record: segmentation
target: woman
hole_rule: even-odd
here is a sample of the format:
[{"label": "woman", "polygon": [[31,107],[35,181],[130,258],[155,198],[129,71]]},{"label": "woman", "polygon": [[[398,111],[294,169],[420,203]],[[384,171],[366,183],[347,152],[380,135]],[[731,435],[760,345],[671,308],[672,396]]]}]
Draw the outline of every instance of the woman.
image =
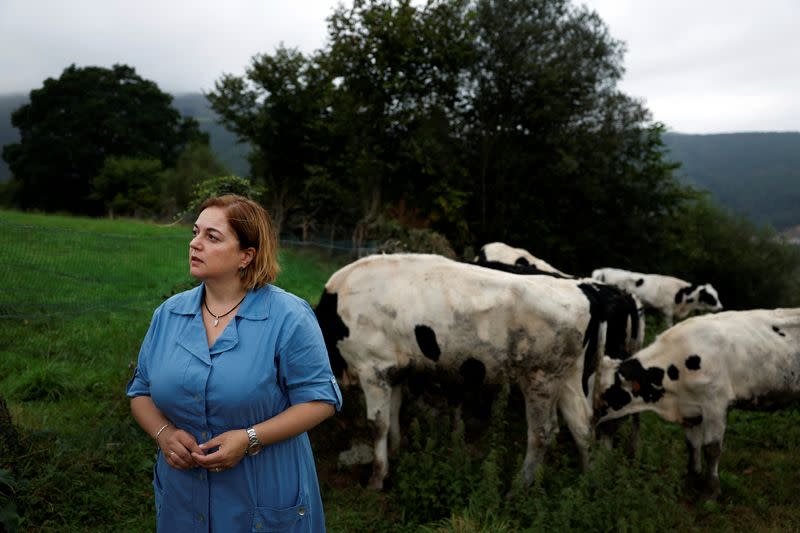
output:
[{"label": "woman", "polygon": [[159,449],[153,473],[158,531],[166,532],[324,531],[324,517],[311,447],[306,432],[341,408],[341,394],[330,368],[324,342],[312,310],[305,301],[269,284],[278,274],[277,243],[268,214],[260,205],[242,197],[230,195],[206,200],[196,221],[190,246],[190,274],[202,282],[197,288],[175,295],[156,309],[140,351],[136,371],[127,389],[133,416],[142,428],[155,439]]}]

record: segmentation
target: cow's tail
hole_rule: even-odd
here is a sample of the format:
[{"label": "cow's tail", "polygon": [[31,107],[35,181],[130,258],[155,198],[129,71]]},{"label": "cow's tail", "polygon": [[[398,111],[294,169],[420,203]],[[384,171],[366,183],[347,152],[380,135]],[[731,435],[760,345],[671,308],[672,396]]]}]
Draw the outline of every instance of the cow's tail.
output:
[{"label": "cow's tail", "polygon": [[591,398],[591,375],[595,374],[606,349],[608,330],[608,315],[606,307],[603,303],[600,292],[597,286],[590,283],[580,283],[579,287],[587,298],[590,308],[590,320],[584,335],[583,343],[584,357],[581,381],[583,392],[587,398]]},{"label": "cow's tail", "polygon": [[640,299],[634,295],[629,293],[631,301],[629,308],[629,334],[628,352],[631,356],[643,348],[644,343],[645,331],[645,316],[644,307]]},{"label": "cow's tail", "polygon": [[315,314],[320,326],[328,353],[331,366],[333,372],[336,377],[342,384],[346,384],[348,374],[347,371],[348,365],[338,349],[338,342],[349,335],[349,330],[338,313],[338,294],[334,292],[329,292],[325,290],[322,295],[318,304],[315,309]]}]

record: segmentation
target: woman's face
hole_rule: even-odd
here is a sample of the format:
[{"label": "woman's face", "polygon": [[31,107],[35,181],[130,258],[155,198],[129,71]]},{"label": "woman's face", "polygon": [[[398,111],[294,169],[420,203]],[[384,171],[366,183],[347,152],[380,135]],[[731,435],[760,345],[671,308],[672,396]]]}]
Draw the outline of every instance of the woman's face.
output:
[{"label": "woman's face", "polygon": [[226,215],[222,208],[216,207],[209,207],[201,212],[194,225],[193,232],[194,236],[190,242],[190,275],[203,281],[216,280],[238,279],[239,268],[247,266],[252,257],[248,250],[241,250],[239,241],[235,233],[228,223]]}]

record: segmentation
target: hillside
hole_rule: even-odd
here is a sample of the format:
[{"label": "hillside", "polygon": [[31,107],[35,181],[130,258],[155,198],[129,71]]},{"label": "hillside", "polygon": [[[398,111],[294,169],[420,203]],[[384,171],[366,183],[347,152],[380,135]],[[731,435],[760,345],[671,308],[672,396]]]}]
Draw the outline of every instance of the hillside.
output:
[{"label": "hillside", "polygon": [[[0,95],[0,154],[3,145],[19,141],[19,131],[11,125],[11,116],[12,112],[28,101],[28,96],[24,94],[8,94],[4,95]],[[10,171],[5,161],[0,157],[0,184],[10,179]]]},{"label": "hillside", "polygon": [[[701,189],[708,190],[716,201],[736,213],[744,215],[759,224],[771,224],[780,230],[800,224],[800,132],[784,133],[766,133],[742,133],[695,135],[668,133],[663,137],[673,160],[683,163],[678,172],[680,179]],[[249,147],[237,143],[234,135],[216,122],[216,117],[201,93],[188,93],[175,95],[174,104],[183,114],[195,117],[200,123],[202,130],[210,134],[212,149],[233,174],[245,176],[250,173],[246,157]],[[10,125],[10,113],[26,101],[27,95],[0,95],[0,146],[18,140],[18,132]],[[0,183],[10,179],[10,172],[4,161],[0,160]]]},{"label": "hillside", "polygon": [[242,176],[249,176],[249,165],[246,159],[249,147],[245,145],[237,144],[235,135],[216,122],[217,118],[215,114],[210,108],[206,99],[200,92],[175,95],[173,104],[183,115],[194,117],[200,124],[200,128],[205,132],[209,133],[211,146],[218,159],[234,174]]},{"label": "hillside", "polygon": [[663,140],[670,150],[673,159],[682,163],[682,167],[677,173],[686,182],[709,191],[717,202],[737,213],[745,215],[756,223],[763,224],[769,223],[781,230],[800,223],[800,132],[772,133],[739,133],[706,135],[666,134]]}]

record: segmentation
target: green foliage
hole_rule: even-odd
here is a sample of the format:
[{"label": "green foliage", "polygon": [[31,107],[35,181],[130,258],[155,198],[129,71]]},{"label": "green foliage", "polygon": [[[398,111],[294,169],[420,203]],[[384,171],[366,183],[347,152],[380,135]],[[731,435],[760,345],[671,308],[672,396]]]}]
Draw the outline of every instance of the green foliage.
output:
[{"label": "green foliage", "polygon": [[162,166],[160,160],[110,156],[105,160],[99,174],[92,179],[92,185],[94,190],[93,197],[102,201],[110,218],[116,216],[136,216],[142,218],[154,215],[159,211],[159,194]]},{"label": "green foliage", "polygon": [[19,517],[16,506],[12,498],[6,495],[6,491],[12,491],[16,488],[14,478],[10,471],[4,469],[0,469],[0,525],[2,530],[8,533],[16,533],[18,530]]},{"label": "green foliage", "polygon": [[39,400],[50,401],[58,401],[66,397],[74,391],[67,373],[60,367],[53,365],[47,365],[27,371],[16,379],[16,383],[12,390],[11,398],[23,401],[35,401]]},{"label": "green foliage", "polygon": [[196,120],[182,117],[171,105],[172,97],[160,90],[154,82],[141,78],[130,66],[116,65],[109,69],[98,67],[79,68],[73,65],[64,70],[58,79],[49,78],[44,81],[43,87],[30,92],[30,101],[12,113],[12,123],[20,132],[20,141],[3,146],[3,159],[8,163],[17,186],[14,190],[14,203],[20,207],[90,214],[100,213],[102,204],[91,197],[91,180],[100,173],[106,157],[156,158],[166,167],[172,166],[183,147],[190,142],[207,142],[207,136],[200,134]]},{"label": "green foliage", "polygon": [[313,59],[308,59],[297,50],[279,47],[273,55],[261,54],[254,57],[245,77],[223,76],[207,96],[214,110],[227,128],[235,133],[241,142],[249,142],[252,149],[249,158],[253,182],[267,187],[266,204],[279,230],[282,226],[304,190],[306,181],[310,176],[309,169],[320,163],[323,151],[335,150],[328,139],[322,141],[330,127],[325,124],[331,81]]},{"label": "green foliage", "polygon": [[263,189],[252,184],[248,179],[232,175],[227,176],[220,176],[206,179],[195,186],[193,196],[181,218],[189,218],[197,216],[199,208],[204,201],[212,197],[228,194],[235,194],[256,200],[263,194]]},{"label": "green foliage", "polygon": [[719,293],[723,305],[728,309],[744,309],[800,306],[800,247],[784,244],[771,228],[758,228],[746,219],[729,214],[705,199],[700,199],[686,204],[682,215],[672,222],[671,238],[660,248],[664,256],[653,255],[641,257],[641,261],[648,261],[653,271],[668,272],[696,283],[712,283]]},{"label": "green foliage", "polygon": [[459,421],[453,426],[450,418],[451,412],[437,415],[427,411],[421,421],[418,417],[412,421],[409,432],[410,448],[400,456],[396,469],[396,484],[393,491],[405,513],[405,519],[408,523],[421,524],[447,516],[451,509],[463,506],[477,477],[465,443],[463,422]]},{"label": "green foliage", "polygon": [[224,166],[217,159],[209,146],[202,143],[192,143],[183,150],[178,157],[174,168],[166,169],[163,174],[163,195],[164,201],[163,210],[169,215],[174,215],[187,209],[195,187],[204,180],[219,176],[225,176],[230,174]]},{"label": "green foliage", "polygon": [[383,217],[379,217],[374,224],[370,225],[367,233],[368,239],[379,242],[377,253],[428,253],[441,255],[452,259],[456,257],[455,253],[446,238],[438,232],[425,228],[408,228],[403,226],[396,220]]},{"label": "green foliage", "polygon": [[650,250],[666,240],[668,223],[690,192],[671,177],[676,165],[664,159],[663,128],[640,103],[615,88],[622,74],[622,43],[611,38],[599,16],[566,0],[440,0],[417,5],[407,0],[366,0],[337,8],[328,21],[329,45],[311,57],[283,47],[271,55],[257,55],[244,76],[223,76],[208,97],[226,125],[254,146],[250,170],[256,181],[268,183],[268,206],[278,221],[293,219],[292,226],[302,228],[303,237],[329,219],[352,229],[353,241],[359,246],[371,226],[392,206],[413,206],[420,225],[442,233],[459,249],[498,240],[529,247],[567,271],[591,271],[600,256],[613,265],[630,260],[631,250]]}]

